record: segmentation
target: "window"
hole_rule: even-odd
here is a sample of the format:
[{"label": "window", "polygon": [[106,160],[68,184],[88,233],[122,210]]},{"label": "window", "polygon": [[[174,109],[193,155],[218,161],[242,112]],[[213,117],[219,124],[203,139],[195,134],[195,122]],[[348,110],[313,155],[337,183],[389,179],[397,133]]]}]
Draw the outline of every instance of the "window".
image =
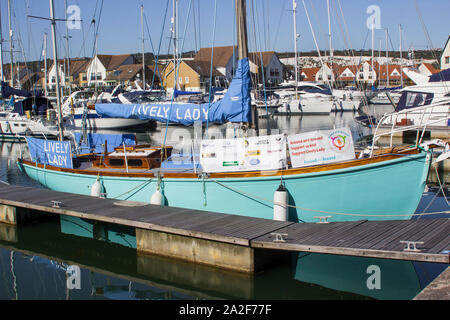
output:
[{"label": "window", "polygon": [[446,64],[450,63],[450,56],[446,57],[445,58],[445,62]]},{"label": "window", "polygon": [[127,164],[128,162],[128,166],[137,167],[141,167],[142,165],[142,160],[140,159],[128,159]]},{"label": "window", "polygon": [[178,82],[179,83],[184,83],[182,81],[182,77],[179,77]]},{"label": "window", "polygon": [[111,159],[109,160],[109,164],[112,166],[124,166],[124,160],[119,158],[115,159]]},{"label": "window", "polygon": [[185,77],[185,83],[188,84],[189,82],[189,77]]}]

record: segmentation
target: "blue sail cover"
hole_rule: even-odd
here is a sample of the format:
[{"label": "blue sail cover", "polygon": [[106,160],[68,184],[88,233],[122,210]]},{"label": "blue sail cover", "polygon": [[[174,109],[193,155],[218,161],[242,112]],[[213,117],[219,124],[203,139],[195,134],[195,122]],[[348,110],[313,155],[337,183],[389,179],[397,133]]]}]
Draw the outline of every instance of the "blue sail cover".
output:
[{"label": "blue sail cover", "polygon": [[250,72],[248,58],[245,58],[238,61],[238,67],[229,88],[223,98],[219,101],[208,103],[199,104],[187,103],[157,103],[135,104],[96,104],[95,107],[97,113],[102,116],[139,119],[160,121],[186,125],[191,125],[198,121],[215,123],[238,122],[251,122],[251,100],[250,95],[251,85]]},{"label": "blue sail cover", "polygon": [[1,82],[1,93],[3,98],[8,98],[13,95],[19,96],[22,97],[42,96],[43,95],[42,91],[38,90],[31,91],[21,90],[10,87],[7,83],[3,82]]},{"label": "blue sail cover", "polygon": [[106,142],[107,152],[111,152],[114,151],[114,148],[124,144],[128,146],[136,144],[136,138],[134,134],[107,134],[91,133],[87,133],[85,144],[82,140],[80,143],[83,134],[79,132],[75,132],[75,139],[78,146],[78,151],[80,154],[85,153],[104,153],[104,148],[103,144]]},{"label": "blue sail cover", "polygon": [[450,68],[448,69],[446,69],[438,73],[432,74],[429,78],[429,82],[435,82],[446,81],[450,81]]}]

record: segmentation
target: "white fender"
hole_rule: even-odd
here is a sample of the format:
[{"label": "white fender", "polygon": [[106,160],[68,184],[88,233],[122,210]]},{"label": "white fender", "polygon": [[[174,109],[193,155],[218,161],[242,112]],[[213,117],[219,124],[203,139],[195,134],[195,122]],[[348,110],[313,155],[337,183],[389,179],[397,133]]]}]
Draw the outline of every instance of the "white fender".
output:
[{"label": "white fender", "polygon": [[281,183],[279,187],[279,188],[275,191],[274,196],[273,219],[279,221],[287,221],[287,217],[288,209],[287,205],[288,201],[288,193],[287,191]]},{"label": "white fender", "polygon": [[158,187],[151,197],[150,202],[150,204],[159,205],[164,205],[164,198]]},{"label": "white fender", "polygon": [[98,176],[95,182],[91,187],[91,196],[98,197],[100,197],[102,189],[102,187],[99,180],[100,180]]}]

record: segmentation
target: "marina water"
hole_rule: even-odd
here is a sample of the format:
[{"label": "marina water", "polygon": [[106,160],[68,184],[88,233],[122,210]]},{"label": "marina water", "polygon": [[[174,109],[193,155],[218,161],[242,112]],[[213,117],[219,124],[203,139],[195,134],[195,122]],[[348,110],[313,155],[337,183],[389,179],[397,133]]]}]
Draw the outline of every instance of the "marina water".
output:
[{"label": "marina water", "polygon": [[[90,225],[67,217],[57,217],[48,220],[16,226],[0,225],[0,300],[42,299],[46,300],[89,299],[141,300],[230,299],[310,300],[412,299],[448,266],[442,264],[307,253],[293,253],[287,259],[268,267],[264,271],[251,275],[136,252],[134,231],[105,224]],[[370,133],[368,129],[355,123],[353,113],[338,113],[327,116],[279,116],[259,119],[259,128],[293,134],[320,129],[348,126],[352,131],[353,138],[357,141]],[[39,184],[20,172],[15,162],[21,151],[26,150],[26,143],[0,142],[0,179],[10,184],[42,188]],[[438,188],[430,188],[424,195],[417,211],[434,212],[448,210],[447,202]],[[158,142],[164,135],[164,125],[151,130],[141,129],[137,134],[138,142]],[[168,132],[169,140],[184,134],[179,127],[170,127]],[[388,106],[377,106],[377,112],[390,111]],[[450,216],[443,214],[434,218]]]}]

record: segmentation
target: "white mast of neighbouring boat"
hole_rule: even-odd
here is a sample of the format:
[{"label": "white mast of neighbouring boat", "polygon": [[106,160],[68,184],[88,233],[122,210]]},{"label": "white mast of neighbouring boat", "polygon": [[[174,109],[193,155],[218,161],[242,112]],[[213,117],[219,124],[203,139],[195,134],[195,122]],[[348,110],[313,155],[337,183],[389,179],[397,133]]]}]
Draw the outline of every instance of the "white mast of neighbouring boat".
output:
[{"label": "white mast of neighbouring boat", "polygon": [[386,39],[386,88],[390,87],[389,86],[389,65],[388,48],[388,30],[386,27],[385,31]]},{"label": "white mast of neighbouring boat", "polygon": [[[70,74],[70,59],[69,40],[70,37],[68,31],[69,29],[67,25],[66,26],[66,36],[65,34],[66,42],[66,49],[67,51],[66,56],[67,64],[67,68],[65,72],[65,76],[64,83],[66,86],[66,78],[67,80],[67,84],[68,88],[69,96],[71,95],[71,91]],[[67,0],[64,1],[65,12],[65,16],[66,22],[68,18],[67,15]]]},{"label": "white mast of neighbouring boat", "polygon": [[61,107],[60,86],[57,59],[56,33],[56,20],[54,16],[54,7],[53,0],[49,0],[50,2],[50,17],[52,34],[53,50],[54,65],[56,68],[56,73],[55,77],[56,83],[56,95],[57,101],[58,123],[58,130],[59,134],[58,137],[61,142],[63,139],[63,125]]},{"label": "white mast of neighbouring boat", "polygon": [[3,39],[2,34],[1,17],[1,2],[0,4],[0,69],[1,67],[0,74],[1,80],[3,83],[4,79],[3,60]]},{"label": "white mast of neighbouring boat", "polygon": [[145,69],[145,56],[144,49],[145,51],[144,38],[144,22],[143,18],[144,14],[144,8],[142,4],[141,7],[141,25],[142,43],[142,81],[143,89],[146,90],[146,86]]},{"label": "white mast of neighbouring boat", "polygon": [[10,50],[10,54],[11,74],[11,87],[14,87],[14,74],[13,55],[14,46],[13,41],[13,35],[11,19],[11,5],[10,0],[8,0],[8,14],[9,32],[9,36]]},{"label": "white mast of neighbouring boat", "polygon": [[[374,76],[373,78],[374,70],[374,36],[375,22],[375,18],[372,19],[371,37],[371,43],[372,47],[371,52],[371,62],[370,75],[371,75],[373,80],[376,78]],[[372,82],[372,83],[373,84],[375,82]]]},{"label": "white mast of neighbouring boat", "polygon": [[401,84],[402,89],[403,87],[403,70],[402,72],[403,67],[402,50],[402,27],[400,23],[399,27],[400,45],[399,44],[400,58],[400,68]]},{"label": "white mast of neighbouring boat", "polygon": [[329,0],[327,0],[327,5],[328,23],[328,29],[329,45],[330,57],[329,55],[331,73],[330,86],[332,89],[333,85],[333,78],[334,74],[333,69],[333,56],[332,43],[331,28],[330,9],[330,5]]},{"label": "white mast of neighbouring boat", "polygon": [[294,62],[295,82],[295,96],[297,99],[298,95],[298,87],[297,89],[298,83],[298,62],[297,43],[297,39],[298,37],[296,23],[296,11],[297,5],[296,0],[293,0],[293,17],[294,37],[294,57],[295,61]]},{"label": "white mast of neighbouring boat", "polygon": [[172,26],[172,35],[174,47],[174,57],[173,55],[174,63],[174,67],[173,71],[174,75],[174,91],[177,89],[178,85],[177,69],[178,59],[178,49],[177,45],[178,37],[178,19],[177,15],[178,11],[178,0],[173,0],[173,5]]},{"label": "white mast of neighbouring boat", "polygon": [[48,96],[47,81],[47,33],[44,33],[43,41],[44,41],[43,45],[44,55],[44,92],[45,96]]}]

